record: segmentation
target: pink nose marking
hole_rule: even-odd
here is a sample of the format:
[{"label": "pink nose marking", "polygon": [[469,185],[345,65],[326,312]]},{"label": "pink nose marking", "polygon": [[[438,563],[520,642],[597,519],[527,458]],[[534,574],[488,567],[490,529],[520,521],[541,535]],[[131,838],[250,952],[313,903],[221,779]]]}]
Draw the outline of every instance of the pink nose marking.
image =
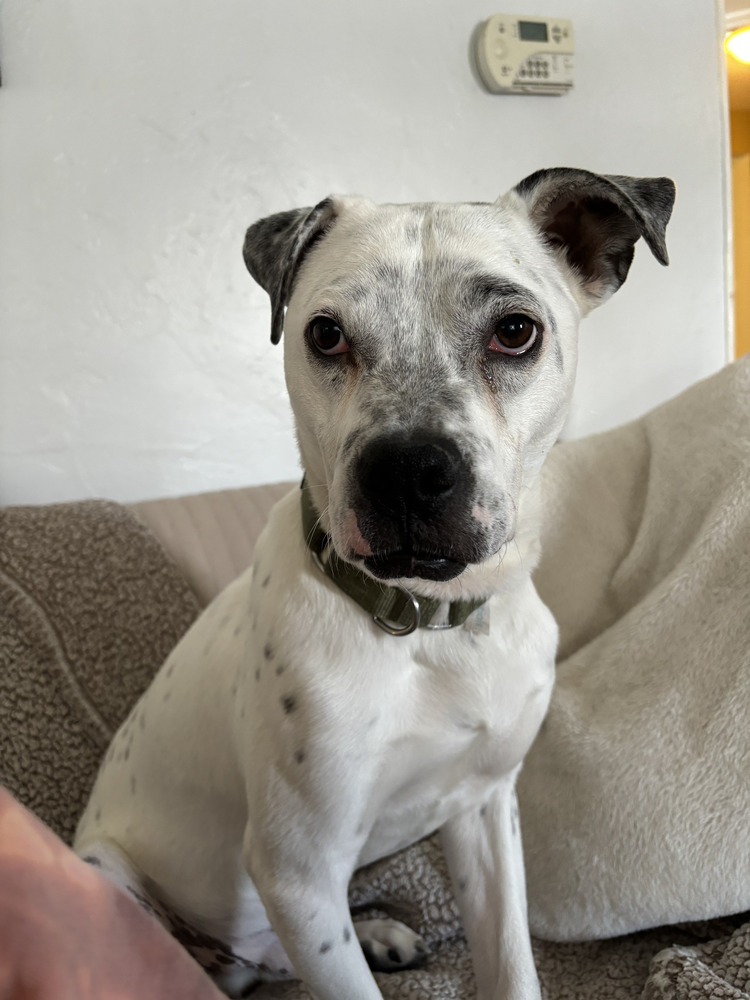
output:
[{"label": "pink nose marking", "polygon": [[487,528],[491,528],[493,519],[489,511],[483,505],[475,504],[472,509],[471,514],[472,516]]},{"label": "pink nose marking", "polygon": [[369,544],[360,531],[354,510],[350,508],[345,515],[344,526],[345,538],[348,544],[356,554],[364,557],[372,555],[372,550]]}]

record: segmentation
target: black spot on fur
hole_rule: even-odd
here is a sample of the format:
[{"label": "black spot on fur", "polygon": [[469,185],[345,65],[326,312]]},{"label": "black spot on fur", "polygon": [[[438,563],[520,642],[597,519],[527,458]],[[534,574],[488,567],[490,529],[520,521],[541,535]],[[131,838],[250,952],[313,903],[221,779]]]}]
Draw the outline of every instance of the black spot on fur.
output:
[{"label": "black spot on fur", "polygon": [[271,579],[271,575],[269,574],[262,582],[262,587],[265,588],[267,587]]},{"label": "black spot on fur", "polygon": [[281,699],[281,703],[285,713],[289,714],[295,710],[297,706],[297,699],[295,695],[288,694],[283,696]]},{"label": "black spot on fur", "polygon": [[301,764],[305,760],[306,754],[304,750],[301,749],[296,751],[294,756],[296,761]]},{"label": "black spot on fur", "polygon": [[464,877],[459,880],[458,886],[460,891],[463,892],[465,891],[468,885],[468,877]]},{"label": "black spot on fur", "polygon": [[343,939],[344,943],[349,943],[351,939],[351,932],[348,927],[344,929],[343,935]]},{"label": "black spot on fur", "polygon": [[267,643],[264,647],[264,657],[268,660],[273,659],[274,653],[273,649],[270,644]]},{"label": "black spot on fur", "polygon": [[172,661],[168,667],[167,666],[166,675],[167,678],[171,677],[174,671],[175,667],[175,661]]},{"label": "black spot on fur", "polygon": [[86,855],[81,859],[86,863],[96,868],[101,868],[102,864],[101,860],[97,857],[92,855]]},{"label": "black spot on fur", "polygon": [[283,673],[285,669],[285,665],[278,665],[275,670],[275,675],[279,676]]},{"label": "black spot on fur", "polygon": [[487,804],[483,804],[485,805],[482,805],[479,811],[480,817],[484,818],[486,816],[487,810]]},{"label": "black spot on fur", "polygon": [[321,944],[319,951],[320,954],[324,954],[330,951],[332,947],[332,943],[330,941],[326,941]]},{"label": "black spot on fur", "polygon": [[260,668],[257,668],[255,672],[255,676],[256,682],[260,679],[261,672]]}]

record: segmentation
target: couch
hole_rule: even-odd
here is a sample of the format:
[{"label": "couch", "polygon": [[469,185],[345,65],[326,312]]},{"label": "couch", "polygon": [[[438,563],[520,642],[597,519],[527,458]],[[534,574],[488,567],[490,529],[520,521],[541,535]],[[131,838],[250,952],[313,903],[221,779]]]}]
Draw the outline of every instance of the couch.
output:
[{"label": "couch", "polygon": [[[735,363],[632,424],[589,439],[557,445],[545,468],[546,515],[537,587],[558,618],[561,632],[557,687],[549,715],[521,775],[519,791],[535,952],[544,998],[750,997],[750,540],[750,359]],[[0,782],[7,788],[0,809],[0,996],[64,997],[59,976],[77,976],[71,996],[105,996],[124,941],[130,942],[117,984],[120,996],[217,996],[208,978],[138,904],[105,885],[66,849],[108,742],[179,637],[217,592],[252,562],[253,546],[271,505],[295,484],[278,484],[122,506],[102,499],[0,511]],[[472,970],[436,836],[354,875],[351,907],[405,918],[430,944],[431,956],[424,968],[377,978],[386,998],[471,996]],[[302,983],[262,985],[258,996],[310,996]],[[96,894],[99,918],[75,916],[78,894],[84,911]],[[52,891],[52,869],[64,875],[65,895]],[[83,935],[93,943],[85,954],[71,945]]]}]

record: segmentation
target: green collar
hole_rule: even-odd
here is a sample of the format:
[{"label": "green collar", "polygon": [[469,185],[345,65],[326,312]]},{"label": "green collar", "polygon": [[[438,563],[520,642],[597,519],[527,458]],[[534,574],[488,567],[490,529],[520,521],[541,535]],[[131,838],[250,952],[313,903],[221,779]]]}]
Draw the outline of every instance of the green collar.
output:
[{"label": "green collar", "polygon": [[319,525],[319,517],[313,505],[309,490],[303,478],[301,486],[302,523],[305,540],[319,569],[370,615],[378,626],[391,635],[404,636],[410,634],[418,627],[437,630],[461,626],[473,612],[486,603],[486,599],[451,602],[445,622],[435,625],[429,624],[445,602],[416,595],[401,587],[389,586],[379,582],[352,565],[338,558],[330,545],[330,538]]}]

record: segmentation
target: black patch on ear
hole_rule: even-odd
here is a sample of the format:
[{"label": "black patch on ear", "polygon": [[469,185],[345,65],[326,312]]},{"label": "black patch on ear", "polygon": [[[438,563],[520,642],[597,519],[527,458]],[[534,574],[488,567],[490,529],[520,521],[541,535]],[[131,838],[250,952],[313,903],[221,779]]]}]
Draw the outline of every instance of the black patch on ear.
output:
[{"label": "black patch on ear", "polygon": [[270,296],[272,309],[271,338],[273,344],[279,343],[283,329],[285,310],[290,298],[295,278],[303,261],[314,245],[326,234],[334,218],[334,207],[331,199],[327,198],[314,207],[281,212],[258,221],[247,229],[243,249],[243,255],[247,268],[253,277]]},{"label": "black patch on ear", "polygon": [[580,276],[583,285],[594,300],[605,298],[620,287],[626,278],[634,255],[634,244],[642,236],[656,258],[663,266],[668,264],[665,233],[675,199],[675,185],[669,178],[635,178],[618,175],[600,175],[570,167],[538,171],[521,181],[513,190],[528,203],[530,216],[550,243],[563,249],[570,264]]}]

